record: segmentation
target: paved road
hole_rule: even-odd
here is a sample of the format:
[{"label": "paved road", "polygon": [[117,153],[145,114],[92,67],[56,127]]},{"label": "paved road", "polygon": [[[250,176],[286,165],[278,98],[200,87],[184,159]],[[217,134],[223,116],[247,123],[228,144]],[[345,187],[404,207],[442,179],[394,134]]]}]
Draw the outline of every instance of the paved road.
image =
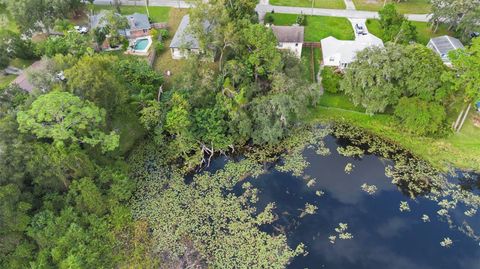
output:
[{"label": "paved road", "polygon": [[[267,0],[261,0],[259,5],[257,5],[256,10],[262,18],[264,14],[273,10],[278,13],[298,14],[302,14],[322,16],[344,17],[349,18],[359,19],[378,18],[379,16],[377,12],[346,9],[345,10],[339,9],[333,9],[309,8],[299,7],[277,6],[269,5]],[[149,6],[165,6],[181,8],[187,8],[191,6],[184,1],[178,0],[149,0]],[[428,22],[429,16],[428,14],[406,14],[407,18],[412,21]],[[140,5],[144,4],[144,1],[136,1],[122,0],[123,5]],[[100,4],[109,5],[113,1],[107,0],[95,0],[95,4]]]},{"label": "paved road", "polygon": [[[341,9],[326,9],[316,8],[292,7],[283,6],[263,5],[257,5],[256,10],[259,14],[263,14],[269,12],[273,10],[277,13],[300,14],[323,16],[342,17],[358,19],[378,18],[379,16],[377,12],[367,11]],[[428,22],[429,16],[428,14],[406,14],[407,18],[412,21]]]}]

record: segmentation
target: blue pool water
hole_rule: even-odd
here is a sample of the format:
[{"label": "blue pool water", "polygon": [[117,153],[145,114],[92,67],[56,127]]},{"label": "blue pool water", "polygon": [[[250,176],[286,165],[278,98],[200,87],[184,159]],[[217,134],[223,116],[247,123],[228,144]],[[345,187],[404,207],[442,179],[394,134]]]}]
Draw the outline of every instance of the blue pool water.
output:
[{"label": "blue pool water", "polygon": [[149,43],[149,40],[147,39],[138,39],[140,40],[136,40],[134,47],[135,50],[145,50],[147,47]]}]

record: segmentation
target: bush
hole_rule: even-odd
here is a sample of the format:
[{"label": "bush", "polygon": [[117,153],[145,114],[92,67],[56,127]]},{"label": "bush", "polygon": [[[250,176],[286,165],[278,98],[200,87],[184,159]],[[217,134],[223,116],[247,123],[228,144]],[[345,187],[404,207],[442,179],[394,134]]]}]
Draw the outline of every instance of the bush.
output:
[{"label": "bush", "polygon": [[340,91],[340,82],[342,78],[342,76],[340,73],[336,73],[333,67],[324,67],[321,73],[322,80],[322,84],[324,88],[324,90],[330,93],[336,93]]},{"label": "bush", "polygon": [[274,22],[274,18],[272,14],[266,14],[265,19],[264,17],[264,22],[267,23],[272,24]]},{"label": "bush", "polygon": [[301,14],[297,16],[296,20],[296,24],[304,26],[306,25],[306,16],[303,14]]},{"label": "bush", "polygon": [[154,46],[155,46],[155,49],[157,53],[159,53],[164,50],[165,47],[163,42],[157,41],[159,42],[156,42]]},{"label": "bush", "polygon": [[166,29],[159,29],[158,31],[161,37],[164,39],[168,38],[169,34],[168,30]]},{"label": "bush", "polygon": [[439,133],[443,129],[446,118],[446,113],[444,107],[436,103],[429,102],[421,99],[418,97],[402,97],[394,111],[394,115],[400,124],[408,131],[414,134],[421,135],[434,135]]}]

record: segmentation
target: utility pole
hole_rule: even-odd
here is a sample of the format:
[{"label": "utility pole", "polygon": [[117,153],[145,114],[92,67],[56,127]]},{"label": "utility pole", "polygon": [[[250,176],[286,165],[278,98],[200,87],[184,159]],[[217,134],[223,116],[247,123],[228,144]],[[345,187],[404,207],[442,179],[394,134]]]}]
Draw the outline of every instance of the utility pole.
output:
[{"label": "utility pole", "polygon": [[312,8],[310,9],[312,9],[311,13],[313,14],[311,14],[313,17],[314,13],[314,6],[315,0],[311,0],[312,2]]}]

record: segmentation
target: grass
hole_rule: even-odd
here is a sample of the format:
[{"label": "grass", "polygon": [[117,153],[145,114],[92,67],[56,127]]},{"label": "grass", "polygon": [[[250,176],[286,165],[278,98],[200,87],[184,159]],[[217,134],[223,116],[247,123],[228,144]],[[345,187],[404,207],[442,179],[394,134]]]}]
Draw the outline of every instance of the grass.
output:
[{"label": "grass", "polygon": [[35,59],[24,59],[16,58],[12,60],[11,59],[10,65],[15,67],[17,68],[24,69],[28,67],[36,61]]},{"label": "grass", "polygon": [[[345,4],[343,0],[314,0],[314,7],[317,8],[338,9],[344,9],[346,8]],[[286,6],[307,7],[312,7],[312,0],[271,0],[270,3],[271,5]]]},{"label": "grass", "polygon": [[[149,7],[150,19],[154,22],[164,22],[168,21],[170,11],[171,7],[161,7],[151,6]],[[145,6],[139,4],[139,6],[121,6],[121,13],[122,15],[126,15],[136,13],[140,13],[147,14],[147,12]],[[112,6],[108,5],[96,5],[95,7],[95,11],[104,10],[112,10],[116,9]]]},{"label": "grass", "polygon": [[[440,25],[436,32],[433,32],[430,26],[425,22],[412,22],[413,25],[416,26],[418,34],[417,41],[419,43],[425,45],[428,43],[431,38],[444,35],[453,35],[453,32],[448,31],[446,25]],[[383,39],[383,31],[381,28],[379,20],[375,19],[367,19],[367,27],[369,32]],[[388,40],[384,40],[385,42]]]},{"label": "grass", "polygon": [[172,59],[171,54],[169,47],[172,39],[178,27],[183,16],[187,14],[187,9],[181,9],[171,8],[169,15],[168,23],[169,37],[165,41],[165,50],[158,54],[154,64],[154,69],[164,74],[167,70],[171,71],[172,75],[171,77],[165,77],[165,83],[168,88],[170,84],[185,68],[188,60],[176,60]]},{"label": "grass", "polygon": [[428,161],[435,167],[445,172],[451,166],[462,169],[480,171],[480,129],[474,126],[472,120],[472,116],[474,112],[471,111],[469,119],[466,122],[460,133],[452,134],[443,138],[437,138],[423,137],[409,134],[399,129],[392,115],[382,114],[371,116],[361,112],[361,108],[356,107],[344,96],[340,94],[330,94],[326,93],[321,97],[319,106],[312,110],[307,120],[313,123],[321,123],[333,121],[344,121],[348,123],[365,129],[381,137],[401,146],[416,155]]},{"label": "grass", "polygon": [[6,75],[0,74],[0,89],[1,89],[9,85],[17,76],[13,75]]},{"label": "grass", "polygon": [[308,81],[312,82],[316,81],[316,74],[318,74],[319,70],[320,63],[322,59],[322,54],[321,49],[317,48],[313,48],[314,57],[313,55],[314,65],[314,69],[315,79],[313,80],[312,81],[311,54],[312,53],[311,48],[303,48],[302,51],[302,61],[304,64],[306,68],[305,77]]},{"label": "grass", "polygon": [[[305,37],[305,41],[320,42],[320,40],[329,36],[332,36],[338,39],[345,40],[354,40],[354,33],[350,22],[345,18],[336,17],[316,16],[306,16]],[[286,14],[274,13],[270,15],[272,15],[274,20],[272,24],[279,25],[291,25],[295,23],[297,15],[293,14]]]},{"label": "grass", "polygon": [[18,32],[18,28],[15,22],[7,11],[5,5],[0,4],[0,30],[7,30],[15,32]]},{"label": "grass", "polygon": [[[431,8],[429,0],[410,0],[398,3],[395,1],[389,0],[386,2],[392,3],[393,1],[398,11],[403,14],[426,14],[431,13]],[[378,11],[383,8],[384,0],[353,0],[354,3],[357,10]]]}]

